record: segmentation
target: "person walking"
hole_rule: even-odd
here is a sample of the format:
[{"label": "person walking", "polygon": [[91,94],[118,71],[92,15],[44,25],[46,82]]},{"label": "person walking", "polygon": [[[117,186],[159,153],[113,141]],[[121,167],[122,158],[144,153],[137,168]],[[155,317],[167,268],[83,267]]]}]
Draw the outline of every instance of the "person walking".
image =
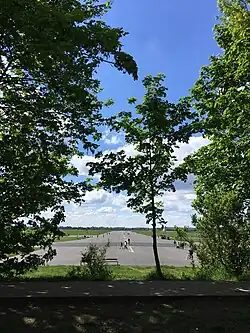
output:
[{"label": "person walking", "polygon": [[193,261],[194,260],[193,253],[194,255],[194,251],[191,247],[188,251],[188,255],[187,260],[189,260]]}]

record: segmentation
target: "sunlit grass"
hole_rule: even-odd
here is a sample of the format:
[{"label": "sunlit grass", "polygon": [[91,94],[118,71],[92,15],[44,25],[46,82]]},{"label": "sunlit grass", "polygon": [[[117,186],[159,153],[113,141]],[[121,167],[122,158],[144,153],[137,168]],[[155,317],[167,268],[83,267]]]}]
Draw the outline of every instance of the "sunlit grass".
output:
[{"label": "sunlit grass", "polygon": [[[58,266],[45,266],[41,267],[36,271],[29,272],[18,278],[21,280],[76,280],[82,279],[83,280],[88,278],[84,278],[83,266],[71,266],[62,265]],[[162,270],[165,280],[215,280],[219,281],[224,280],[232,280],[226,277],[221,273],[217,272],[212,276],[208,276],[198,268],[186,267],[162,266]],[[114,266],[110,266],[112,276],[112,280],[153,280],[158,279],[155,269],[155,267],[149,266]]]},{"label": "sunlit grass", "polygon": [[61,231],[65,233],[67,235],[77,235],[94,236],[109,232],[111,231],[107,229],[61,229]]},{"label": "sunlit grass", "polygon": [[[157,236],[160,237],[164,235],[167,237],[171,237],[169,238],[172,239],[178,240],[178,238],[175,231],[173,230],[167,231],[163,231],[158,229],[157,232]],[[152,230],[150,229],[147,230],[143,229],[139,229],[135,231],[137,232],[136,233],[148,236],[152,236]],[[199,239],[198,238],[196,231],[189,231],[188,234],[188,236],[196,242],[198,242]]]}]

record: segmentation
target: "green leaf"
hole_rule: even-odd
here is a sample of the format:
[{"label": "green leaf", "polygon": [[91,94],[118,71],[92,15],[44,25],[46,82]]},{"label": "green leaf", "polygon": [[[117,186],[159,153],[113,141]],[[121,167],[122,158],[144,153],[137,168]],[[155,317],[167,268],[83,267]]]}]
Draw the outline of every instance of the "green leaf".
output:
[{"label": "green leaf", "polygon": [[131,97],[129,99],[128,97],[128,102],[129,104],[133,104],[138,100],[134,97]]},{"label": "green leaf", "polygon": [[[81,2],[77,0],[64,1],[52,1],[16,0],[14,6],[12,1],[2,1],[0,11],[1,55],[0,60],[0,81],[1,101],[0,126],[0,277],[12,277],[37,268],[47,260],[51,260],[55,254],[52,245],[55,239],[61,236],[59,226],[65,221],[64,202],[81,203],[86,192],[93,190],[91,177],[84,182],[69,181],[66,179],[78,176],[79,172],[72,164],[76,157],[81,157],[90,152],[94,155],[98,147],[101,134],[98,129],[114,119],[104,119],[102,110],[104,106],[111,106],[113,102],[110,98],[105,104],[98,99],[102,84],[96,79],[96,72],[102,62],[114,66],[119,70],[137,77],[137,65],[131,55],[123,52],[121,40],[128,34],[121,28],[112,27],[103,21],[104,17],[111,5],[111,1],[101,4],[97,1],[90,0]],[[46,249],[44,255],[31,255],[35,247]],[[14,253],[25,257],[18,262],[8,256]],[[51,210],[51,218],[45,218],[43,213]]]},{"label": "green leaf", "polygon": [[[155,77],[147,76],[143,81],[145,92],[143,103],[135,105],[136,117],[133,117],[131,112],[120,112],[117,117],[113,129],[124,132],[126,144],[132,145],[136,151],[132,156],[128,156],[123,150],[104,154],[96,162],[88,163],[90,175],[100,174],[101,178],[98,184],[99,188],[117,193],[123,192],[127,194],[127,206],[137,213],[145,215],[145,222],[153,225],[153,239],[155,260],[158,273],[161,274],[160,265],[157,249],[156,227],[157,223],[161,224],[166,222],[163,217],[164,209],[163,203],[157,199],[163,196],[166,191],[175,191],[174,183],[179,174],[184,179],[184,171],[180,172],[175,172],[174,162],[176,158],[173,153],[174,149],[178,142],[186,142],[192,134],[190,125],[180,126],[192,118],[192,114],[190,110],[190,106],[184,98],[178,103],[174,104],[169,102],[166,98],[166,94],[167,88],[163,86],[164,75],[160,74]],[[137,100],[133,97],[127,100],[129,104],[134,104]]]}]

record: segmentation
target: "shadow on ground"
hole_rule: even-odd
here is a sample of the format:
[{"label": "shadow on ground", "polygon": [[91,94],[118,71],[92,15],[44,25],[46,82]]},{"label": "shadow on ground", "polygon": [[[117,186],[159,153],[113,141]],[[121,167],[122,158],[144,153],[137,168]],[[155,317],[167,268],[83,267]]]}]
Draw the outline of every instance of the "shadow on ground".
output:
[{"label": "shadow on ground", "polygon": [[0,299],[0,333],[7,333],[42,333],[52,333],[56,332],[65,333],[93,333],[97,332],[106,333],[120,333],[124,332],[133,333],[161,332],[172,333],[196,333],[249,332],[250,324],[250,303],[248,297],[228,297],[224,298],[194,297],[173,298],[169,297],[144,297],[140,298],[118,297],[110,298],[62,298],[16,299]]},{"label": "shadow on ground", "polygon": [[134,280],[104,281],[79,281],[48,281],[4,282],[0,283],[0,297],[10,297],[15,298],[20,297],[24,297],[28,298],[33,297],[87,297],[128,296],[162,296],[237,296],[250,295],[250,281],[240,281],[236,282],[230,281],[226,282],[198,281],[170,281],[158,280],[144,281]]}]

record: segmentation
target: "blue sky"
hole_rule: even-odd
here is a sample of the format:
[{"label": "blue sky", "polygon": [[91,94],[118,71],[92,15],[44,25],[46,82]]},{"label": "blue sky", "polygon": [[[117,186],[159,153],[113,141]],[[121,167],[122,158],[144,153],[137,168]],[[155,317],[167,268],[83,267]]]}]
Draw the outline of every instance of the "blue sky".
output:
[{"label": "blue sky", "polygon": [[[215,18],[217,14],[216,0],[196,0],[190,1],[182,0],[178,1],[164,0],[153,1],[151,0],[115,0],[113,7],[106,18],[106,22],[112,26],[123,27],[125,31],[129,31],[129,35],[124,38],[124,50],[134,56],[139,66],[139,77],[140,81],[148,74],[154,75],[162,71],[167,77],[167,85],[169,88],[169,100],[176,101],[180,96],[186,95],[188,91],[197,78],[201,66],[209,63],[208,57],[214,54],[218,54],[219,50],[213,38],[212,28],[215,22]],[[125,107],[126,97],[133,95],[140,97],[143,95],[143,90],[140,82],[133,82],[132,78],[127,75],[124,75],[104,64],[99,73],[99,77],[105,90],[105,96],[112,96],[120,107]]]},{"label": "blue sky", "polygon": [[[209,57],[220,52],[213,37],[212,29],[216,21],[217,9],[215,0],[172,1],[162,0],[155,1],[149,0],[115,0],[112,9],[105,17],[105,21],[112,27],[122,27],[130,34],[123,39],[124,50],[134,56],[139,68],[139,81],[135,82],[131,76],[122,73],[106,64],[102,65],[97,75],[104,90],[101,94],[101,99],[112,98],[116,104],[111,108],[103,111],[106,115],[128,109],[127,98],[133,96],[142,99],[144,92],[141,81],[148,74],[155,75],[160,72],[166,74],[166,84],[169,89],[168,96],[169,101],[174,102],[183,96],[187,95],[189,90],[198,77],[201,66],[209,64]],[[78,226],[102,225],[107,226],[146,226],[143,218],[129,211],[126,207],[126,197],[110,194],[102,191],[88,194],[86,198],[86,202],[83,206],[67,205],[67,224]],[[169,226],[190,224],[191,202],[194,197],[192,184],[179,184],[178,191],[174,193],[169,193],[164,199],[164,203]],[[100,146],[105,150],[116,149],[125,144],[119,137],[106,133]],[[189,145],[183,146],[177,154],[180,160],[187,154],[207,143],[201,138],[193,138]],[[81,160],[76,159],[72,162],[77,166],[80,172],[79,180],[83,179],[86,174],[86,159]],[[128,153],[132,151],[131,147],[126,146]]]}]

